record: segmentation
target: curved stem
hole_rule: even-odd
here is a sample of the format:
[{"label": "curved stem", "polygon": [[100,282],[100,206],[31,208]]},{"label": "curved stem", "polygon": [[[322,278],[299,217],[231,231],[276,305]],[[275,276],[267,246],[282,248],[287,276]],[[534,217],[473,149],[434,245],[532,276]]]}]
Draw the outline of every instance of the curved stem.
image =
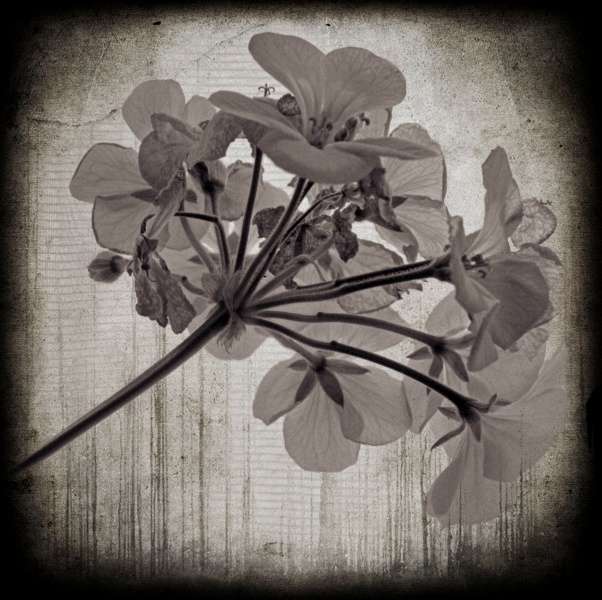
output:
[{"label": "curved stem", "polygon": [[195,354],[209,341],[227,325],[229,317],[227,311],[222,307],[217,307],[203,324],[182,342],[161,359],[106,400],[61,432],[28,457],[17,466],[16,471],[22,471],[44,460],[135,398],[165,377],[185,362]]},{"label": "curved stem", "polygon": [[428,264],[416,263],[420,266],[411,265],[335,280],[326,284],[320,284],[299,288],[293,292],[289,292],[270,297],[263,301],[246,306],[248,310],[257,311],[292,303],[307,302],[314,302],[339,298],[356,292],[381,286],[421,279],[425,279],[436,275],[438,271],[447,261],[449,257],[446,255],[432,261],[424,261]]},{"label": "curved stem", "polygon": [[444,342],[441,338],[414,329],[407,326],[396,324],[380,319],[353,314],[337,313],[318,312],[314,315],[308,315],[292,313],[284,311],[262,311],[258,316],[262,318],[282,319],[291,321],[312,323],[329,322],[347,323],[355,325],[364,326],[400,334],[423,343],[431,347],[435,347],[440,345]]},{"label": "curved stem", "polygon": [[458,408],[460,415],[466,418],[472,414],[475,401],[432,378],[403,364],[371,352],[340,343],[336,341],[322,342],[305,336],[283,326],[261,318],[253,317],[245,317],[243,322],[280,333],[311,347],[324,350],[338,352],[366,360],[393,370],[418,381],[448,399]]},{"label": "curved stem", "polygon": [[[206,265],[210,272],[215,272],[216,266],[213,260],[207,251],[203,248],[201,243],[197,240],[187,219],[192,216],[195,218],[205,217],[207,215],[196,215],[193,213],[176,213],[176,216],[179,216],[185,234],[199,257]],[[203,220],[211,220],[209,219],[200,219]]]},{"label": "curved stem", "polygon": [[256,147],[255,152],[255,159],[248,199],[243,219],[240,237],[238,245],[234,268],[235,271],[240,270],[243,266],[252,218],[261,171],[262,151]]}]

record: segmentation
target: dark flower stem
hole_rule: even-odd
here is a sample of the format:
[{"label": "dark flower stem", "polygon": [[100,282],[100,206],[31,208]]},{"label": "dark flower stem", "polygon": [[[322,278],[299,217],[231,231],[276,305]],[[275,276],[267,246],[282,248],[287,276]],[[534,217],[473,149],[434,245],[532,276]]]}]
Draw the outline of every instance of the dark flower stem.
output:
[{"label": "dark flower stem", "polygon": [[278,249],[282,235],[302,200],[306,179],[299,179],[294,192],[290,203],[274,229],[257,256],[254,259],[245,273],[242,286],[237,295],[238,297],[239,306],[243,304],[254,291],[261,281],[264,274],[268,269]]},{"label": "dark flower stem", "polygon": [[269,330],[277,332],[306,345],[322,350],[338,352],[366,360],[390,369],[412,378],[448,399],[458,408],[460,415],[466,418],[472,414],[475,401],[467,397],[438,381],[410,367],[374,353],[334,341],[322,342],[302,335],[279,324],[257,317],[244,317],[244,322],[254,326],[262,327]]},{"label": "dark flower stem", "polygon": [[329,250],[334,243],[334,237],[331,237],[318,247],[309,255],[300,255],[292,259],[287,267],[286,267],[257,291],[253,297],[253,300],[257,300],[279,286],[285,280],[293,276],[309,263],[316,261],[321,256]]},{"label": "dark flower stem", "polygon": [[[197,240],[186,218],[195,218],[204,217],[207,215],[196,215],[193,213],[180,212],[175,214],[179,217],[184,231],[188,239],[200,258],[205,264],[210,272],[215,272],[216,268],[214,261],[206,250],[202,247],[201,243]],[[214,221],[214,218],[208,219],[203,218],[200,220],[209,220]]]},{"label": "dark flower stem", "polygon": [[339,298],[356,292],[383,286],[420,279],[424,279],[435,276],[440,268],[448,262],[449,256],[445,255],[434,260],[365,274],[336,280],[327,283],[301,287],[293,292],[288,292],[273,296],[255,304],[248,305],[245,309],[257,311],[292,303],[309,302],[314,302]]},{"label": "dark flower stem", "polygon": [[242,268],[244,261],[251,224],[256,198],[261,171],[262,156],[262,152],[259,148],[255,148],[255,158],[251,182],[248,199],[243,219],[240,237],[237,249],[234,270],[237,271]]},{"label": "dark flower stem", "polygon": [[268,311],[260,312],[257,316],[261,318],[281,319],[299,322],[316,323],[326,323],[330,322],[347,323],[360,326],[365,326],[398,334],[421,342],[431,347],[435,347],[440,345],[444,342],[441,338],[414,329],[409,327],[393,323],[380,319],[353,314],[335,313],[318,312],[314,315],[297,314],[284,311]]},{"label": "dark flower stem", "polygon": [[217,194],[214,190],[209,194],[210,198],[212,212],[215,217],[214,225],[215,225],[216,232],[222,268],[224,274],[229,272],[230,264],[230,254],[224,229],[220,219],[218,217],[218,209]]},{"label": "dark flower stem", "polygon": [[[341,195],[342,193],[340,191],[329,195],[317,201],[313,204],[302,214],[298,217],[294,221],[283,236],[283,243],[290,237],[297,227],[303,223],[307,218],[313,212],[322,205],[325,200]],[[308,190],[304,190],[303,197],[306,195]]]},{"label": "dark flower stem", "polygon": [[150,388],[193,356],[218,333],[226,327],[230,316],[223,307],[216,307],[203,324],[182,342],[161,359],[106,400],[57,435],[28,457],[17,466],[16,471],[22,471],[46,459],[63,447]]}]

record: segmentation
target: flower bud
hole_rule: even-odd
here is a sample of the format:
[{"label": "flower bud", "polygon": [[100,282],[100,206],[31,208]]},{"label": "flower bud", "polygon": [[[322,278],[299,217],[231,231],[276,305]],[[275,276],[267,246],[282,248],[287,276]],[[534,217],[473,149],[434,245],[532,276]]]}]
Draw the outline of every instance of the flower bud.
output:
[{"label": "flower bud", "polygon": [[88,271],[90,276],[94,281],[107,283],[111,283],[117,280],[125,271],[127,266],[130,261],[129,259],[109,251],[101,251],[88,265]]}]

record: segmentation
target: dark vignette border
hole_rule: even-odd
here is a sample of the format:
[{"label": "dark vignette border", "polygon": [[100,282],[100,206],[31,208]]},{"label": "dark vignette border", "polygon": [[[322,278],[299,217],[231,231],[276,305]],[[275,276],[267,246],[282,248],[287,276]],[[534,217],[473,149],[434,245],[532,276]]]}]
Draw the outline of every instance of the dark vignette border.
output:
[{"label": "dark vignette border", "polygon": [[[163,9],[210,7],[226,11],[280,10],[295,18],[314,6],[339,10],[370,9],[369,3],[302,2],[292,4],[228,2],[180,3],[98,3],[93,5],[76,2],[53,3],[52,8],[29,7],[29,14],[13,15],[5,21],[2,78],[2,194],[0,198],[0,237],[4,242],[0,271],[0,389],[2,393],[3,484],[2,493],[4,560],[5,583],[22,593],[42,591],[67,596],[98,594],[129,597],[228,595],[236,597],[346,597],[358,594],[368,597],[424,597],[444,595],[501,597],[514,592],[555,592],[576,594],[594,584],[599,566],[600,515],[597,509],[602,499],[599,488],[600,454],[600,407],[602,403],[601,344],[596,335],[602,307],[602,210],[598,204],[600,119],[597,110],[596,82],[599,69],[597,61],[599,36],[596,19],[582,3],[572,2],[562,7],[543,7],[535,2],[488,4],[458,2],[406,4],[406,8],[450,14],[449,10],[470,11],[511,23],[515,19],[543,16],[560,21],[574,41],[570,55],[563,58],[571,63],[570,78],[562,82],[578,100],[589,132],[582,149],[595,169],[582,175],[584,197],[579,218],[579,254],[573,267],[581,268],[583,280],[579,282],[582,302],[575,325],[586,323],[591,331],[583,357],[587,372],[594,373],[592,381],[583,381],[583,426],[588,428],[590,476],[580,495],[581,511],[562,528],[563,558],[546,555],[546,549],[532,548],[538,559],[538,574],[531,571],[529,555],[518,561],[507,577],[494,579],[471,573],[470,584],[425,586],[423,582],[391,579],[366,582],[343,577],[338,580],[317,581],[305,590],[285,590],[259,581],[256,585],[227,585],[211,581],[196,582],[194,587],[159,580],[150,585],[132,585],[103,579],[79,581],[58,578],[31,563],[23,534],[26,526],[18,502],[28,495],[28,476],[14,478],[10,472],[19,443],[27,433],[19,403],[29,394],[29,373],[35,368],[28,327],[35,310],[35,298],[23,275],[29,251],[27,244],[28,226],[27,206],[20,198],[27,185],[28,147],[22,105],[30,90],[29,67],[44,50],[47,22],[110,12],[118,18],[121,10],[156,23]],[[374,1],[374,7],[396,10],[405,5]]]}]

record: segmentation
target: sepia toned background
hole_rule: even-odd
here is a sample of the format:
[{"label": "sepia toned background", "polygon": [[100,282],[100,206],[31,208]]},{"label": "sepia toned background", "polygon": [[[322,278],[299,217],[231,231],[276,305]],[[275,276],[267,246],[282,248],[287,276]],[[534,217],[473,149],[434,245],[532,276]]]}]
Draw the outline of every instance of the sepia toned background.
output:
[{"label": "sepia toned background", "polygon": [[[447,463],[442,449],[430,450],[434,438],[409,434],[388,447],[362,448],[358,464],[339,474],[308,473],[297,467],[284,450],[280,422],[268,427],[252,417],[251,405],[258,383],[273,363],[282,359],[283,348],[268,341],[250,360],[222,362],[203,351],[153,389],[38,466],[7,482],[15,550],[28,574],[50,584],[103,583],[118,591],[157,588],[200,590],[227,584],[258,590],[386,589],[404,593],[460,590],[505,583],[536,584],[558,580],[575,569],[582,556],[592,486],[591,457],[586,444],[585,401],[597,383],[592,316],[598,298],[588,257],[594,232],[590,214],[596,170],[583,47],[575,22],[560,14],[524,10],[396,9],[378,4],[362,10],[324,4],[319,8],[218,8],[96,9],[48,12],[24,24],[8,76],[5,207],[7,289],[5,363],[8,469],[177,345],[178,337],[137,315],[130,279],[126,277],[111,286],[89,280],[86,267],[98,251],[90,224],[91,206],[71,198],[67,187],[78,163],[90,146],[103,141],[134,147],[138,144],[121,117],[120,106],[136,85],[148,79],[177,79],[187,98],[227,88],[254,96],[265,82],[285,91],[253,62],[246,47],[254,32],[273,31],[303,36],[325,52],[342,46],[363,46],[398,65],[407,79],[407,98],[394,111],[393,124],[416,121],[442,146],[448,167],[448,210],[463,216],[468,232],[480,227],[483,217],[481,164],[496,145],[505,148],[522,195],[546,201],[558,217],[558,230],[547,243],[565,263],[562,310],[553,341],[569,346],[566,388],[571,401],[566,429],[539,465],[520,476],[516,503],[499,519],[488,524],[445,528],[425,513],[426,491]],[[422,323],[434,301],[415,295],[395,306],[407,321]],[[290,178],[266,164],[266,178],[285,189]],[[246,146],[237,143],[227,161],[250,160]],[[401,360],[409,347],[399,346],[390,355]]]}]

